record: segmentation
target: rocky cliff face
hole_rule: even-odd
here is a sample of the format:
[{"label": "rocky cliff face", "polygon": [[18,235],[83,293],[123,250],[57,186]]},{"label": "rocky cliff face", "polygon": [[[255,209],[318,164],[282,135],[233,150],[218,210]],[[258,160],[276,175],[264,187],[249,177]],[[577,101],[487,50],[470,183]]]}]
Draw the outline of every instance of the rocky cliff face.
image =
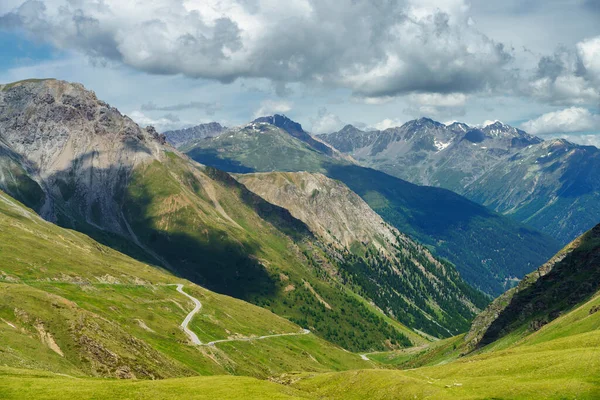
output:
[{"label": "rocky cliff face", "polygon": [[274,173],[238,175],[237,179],[251,190],[272,203],[288,209],[294,216],[307,224],[314,233],[322,237],[329,243],[349,248],[356,244],[369,243],[388,253],[390,244],[398,245],[396,238],[400,233],[392,228],[357,195],[341,182],[331,179],[320,173],[299,172],[295,173],[273,172]]},{"label": "rocky cliff face", "polygon": [[[161,158],[164,138],[152,128],[142,129],[130,119],[116,109],[97,99],[93,92],[85,90],[82,85],[53,80],[26,81],[0,87],[0,136],[4,144],[3,163],[27,177],[31,186],[37,185],[43,194],[37,208],[44,218],[53,221],[74,219],[118,233],[126,233],[119,205],[125,184],[134,167],[149,160]],[[3,189],[19,198],[19,187],[4,175]]]}]

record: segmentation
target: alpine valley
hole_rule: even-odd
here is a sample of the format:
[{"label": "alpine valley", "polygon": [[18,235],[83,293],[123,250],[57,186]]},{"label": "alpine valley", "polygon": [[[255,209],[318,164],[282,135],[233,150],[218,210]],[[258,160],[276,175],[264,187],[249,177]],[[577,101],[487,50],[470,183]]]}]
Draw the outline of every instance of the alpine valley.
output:
[{"label": "alpine valley", "polygon": [[81,85],[54,79],[29,79],[0,86],[0,399],[169,399],[367,399],[599,398],[600,386],[600,224],[600,200],[598,196],[598,149],[561,140],[545,141],[498,122],[479,129],[458,123],[446,126],[424,118],[387,131],[362,131],[350,126],[334,133],[315,137],[284,115],[265,116],[235,128],[215,123],[161,133],[151,126],[142,127]]}]

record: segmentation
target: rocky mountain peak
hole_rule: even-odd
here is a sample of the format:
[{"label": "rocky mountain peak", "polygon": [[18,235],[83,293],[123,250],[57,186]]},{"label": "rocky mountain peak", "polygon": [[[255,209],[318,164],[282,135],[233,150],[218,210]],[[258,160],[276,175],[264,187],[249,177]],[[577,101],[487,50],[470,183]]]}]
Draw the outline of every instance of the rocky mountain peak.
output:
[{"label": "rocky mountain peak", "polygon": [[259,123],[260,122],[268,123],[283,129],[291,134],[305,133],[301,125],[284,115],[278,114],[273,114],[275,115],[257,118],[253,122]]},{"label": "rocky mountain peak", "polygon": [[447,124],[447,128],[453,131],[460,132],[466,132],[471,129],[471,127],[465,123],[464,123],[456,121],[452,123],[448,125]]},{"label": "rocky mountain peak", "polygon": [[344,134],[350,134],[363,133],[365,132],[350,124],[347,124],[338,132]]},{"label": "rocky mountain peak", "polygon": [[276,115],[257,118],[252,122],[257,123],[267,123],[277,127],[285,131],[292,136],[304,142],[314,149],[329,156],[337,156],[336,152],[331,147],[310,135],[309,133],[305,132],[300,124],[290,119],[284,115],[274,114]]},{"label": "rocky mountain peak", "polygon": [[[0,93],[0,135],[11,153],[19,155],[20,168],[28,173],[44,193],[45,202],[39,211],[44,218],[55,222],[59,217],[58,209],[70,207],[82,219],[90,223],[100,215],[108,215],[101,222],[104,228],[117,232],[123,231],[123,227],[118,218],[118,205],[116,199],[124,184],[123,180],[135,166],[150,160],[161,158],[164,150],[165,138],[152,127],[142,129],[132,120],[105,102],[98,100],[94,92],[79,84],[51,79],[23,81],[2,86]],[[0,181],[0,187],[10,187],[10,181]]]},{"label": "rocky mountain peak", "polygon": [[421,117],[421,118],[414,120],[409,121],[402,125],[403,128],[412,129],[434,128],[445,127],[445,125],[441,123],[426,117]]}]

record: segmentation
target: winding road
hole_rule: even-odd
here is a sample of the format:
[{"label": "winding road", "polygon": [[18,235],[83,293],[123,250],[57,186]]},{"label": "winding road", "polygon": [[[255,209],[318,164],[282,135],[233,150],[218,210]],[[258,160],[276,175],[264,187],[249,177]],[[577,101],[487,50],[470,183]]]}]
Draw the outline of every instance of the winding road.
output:
[{"label": "winding road", "polygon": [[312,333],[308,329],[304,329],[300,332],[294,333],[290,333],[267,335],[255,337],[243,337],[228,339],[217,340],[206,343],[202,343],[196,334],[188,328],[188,326],[194,316],[201,310],[202,306],[201,302],[196,298],[186,293],[183,289],[184,284],[175,284],[169,286],[177,286],[177,291],[189,298],[194,303],[195,307],[185,318],[181,325],[182,328],[194,345],[201,346],[211,346],[213,347],[218,343],[237,341],[248,341],[259,340],[276,337],[304,335]]},{"label": "winding road", "polygon": [[183,291],[183,284],[177,284],[177,291],[181,293],[187,297],[192,300],[195,305],[195,307],[185,318],[181,325],[184,331],[189,337],[192,342],[196,345],[201,345],[203,344],[195,333],[188,328],[188,326],[195,314],[196,314],[201,310],[202,306],[201,302],[196,298],[190,295]]}]

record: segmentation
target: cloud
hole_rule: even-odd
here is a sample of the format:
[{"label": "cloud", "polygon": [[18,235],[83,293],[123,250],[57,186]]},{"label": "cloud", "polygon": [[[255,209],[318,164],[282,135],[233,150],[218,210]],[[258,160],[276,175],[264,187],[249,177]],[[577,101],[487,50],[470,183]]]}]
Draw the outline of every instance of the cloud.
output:
[{"label": "cloud", "polygon": [[266,100],[260,103],[260,107],[256,110],[254,114],[254,118],[266,116],[274,114],[282,114],[291,111],[292,107],[292,103],[286,101]]},{"label": "cloud", "polygon": [[352,90],[358,96],[383,97],[416,92],[431,93],[470,93],[504,88],[511,80],[511,52],[477,30],[468,14],[469,8],[465,0],[433,1],[400,0],[396,1],[346,0],[291,0],[284,2],[250,0],[155,0],[140,7],[138,3],[115,0],[93,2],[69,0],[27,0],[18,9],[0,16],[0,28],[23,30],[36,39],[48,42],[60,49],[76,50],[102,62],[119,63],[151,74],[169,74],[231,82],[239,78],[265,78],[273,81],[278,95],[289,95],[288,83],[299,82],[338,86]]},{"label": "cloud", "polygon": [[594,146],[600,149],[600,133],[594,134],[579,134],[575,133],[567,134],[563,133],[559,134],[539,135],[544,139],[548,140],[549,139],[560,138],[565,139],[573,143],[589,146]]},{"label": "cloud", "polygon": [[462,93],[439,94],[437,93],[423,93],[419,94],[413,94],[408,96],[408,102],[409,106],[403,112],[416,117],[426,116],[436,118],[445,118],[465,115],[466,111],[465,107],[467,99],[466,95]]},{"label": "cloud", "polygon": [[220,109],[220,105],[216,103],[206,102],[202,102],[194,101],[186,103],[182,103],[164,106],[159,106],[151,101],[141,105],[141,111],[179,111],[193,109],[201,110],[205,111],[207,115],[214,115],[216,111]]},{"label": "cloud", "polygon": [[539,61],[535,74],[526,86],[525,93],[546,102],[556,105],[576,105],[591,104],[600,102],[600,36],[580,41],[573,49],[562,46],[557,49],[553,55],[542,57]]},{"label": "cloud", "polygon": [[569,133],[574,132],[580,132],[600,130],[600,115],[591,113],[588,109],[577,107],[572,107],[558,111],[546,113],[535,119],[526,122],[522,124],[523,129],[533,134]]},{"label": "cloud", "polygon": [[336,115],[330,112],[325,108],[321,108],[318,112],[317,118],[311,120],[311,132],[317,134],[334,132],[340,130],[346,124]]},{"label": "cloud", "polygon": [[384,130],[395,127],[402,126],[403,122],[397,119],[385,119],[373,125],[373,128],[377,130]]},{"label": "cloud", "polygon": [[183,122],[176,116],[172,114],[167,114],[161,117],[157,118],[153,118],[144,114],[143,112],[137,110],[128,114],[130,118],[142,127],[151,126],[155,127],[159,132],[162,132],[175,129],[179,129],[185,126],[190,126],[191,124]]}]

